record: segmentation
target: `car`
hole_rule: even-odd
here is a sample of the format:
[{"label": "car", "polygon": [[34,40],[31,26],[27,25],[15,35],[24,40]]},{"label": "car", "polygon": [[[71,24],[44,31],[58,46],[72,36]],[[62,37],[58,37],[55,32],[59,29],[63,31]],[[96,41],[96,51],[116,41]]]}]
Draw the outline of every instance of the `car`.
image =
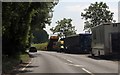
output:
[{"label": "car", "polygon": [[29,52],[37,52],[37,51],[36,47],[30,47]]}]

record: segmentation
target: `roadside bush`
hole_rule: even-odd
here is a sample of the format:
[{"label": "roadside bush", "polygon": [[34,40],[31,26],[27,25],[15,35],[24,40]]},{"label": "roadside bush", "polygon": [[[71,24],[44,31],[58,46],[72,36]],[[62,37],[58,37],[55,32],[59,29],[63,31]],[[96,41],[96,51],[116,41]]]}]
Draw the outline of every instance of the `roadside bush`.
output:
[{"label": "roadside bush", "polygon": [[39,50],[43,50],[43,51],[47,50],[47,48],[48,42],[44,43],[36,44],[32,44],[32,47],[36,47],[38,51]]}]

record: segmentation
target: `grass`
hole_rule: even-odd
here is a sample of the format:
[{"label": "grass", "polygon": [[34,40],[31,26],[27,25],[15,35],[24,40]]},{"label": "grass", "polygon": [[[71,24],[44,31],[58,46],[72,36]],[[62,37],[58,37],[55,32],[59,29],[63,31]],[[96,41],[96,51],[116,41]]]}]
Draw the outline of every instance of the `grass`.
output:
[{"label": "grass", "polygon": [[5,73],[11,73],[11,72],[15,67],[15,66],[19,64],[20,60],[19,62],[20,59],[6,56],[3,56],[2,59],[2,72]]},{"label": "grass", "polygon": [[20,55],[20,59],[21,59],[23,63],[28,62],[30,60],[29,55],[25,53],[26,54],[22,54]]},{"label": "grass", "polygon": [[7,73],[8,74],[13,72],[14,70],[15,69],[16,69],[18,65],[19,65],[21,60],[22,60],[23,64],[24,62],[28,62],[30,59],[28,54],[26,53],[24,54],[19,55],[21,56],[15,57],[14,58],[12,57],[4,56],[3,54],[2,59],[2,73],[6,73],[5,74]]},{"label": "grass", "polygon": [[36,44],[32,44],[32,46],[37,48],[37,50],[47,50],[47,47],[48,43],[46,42],[47,43]]}]

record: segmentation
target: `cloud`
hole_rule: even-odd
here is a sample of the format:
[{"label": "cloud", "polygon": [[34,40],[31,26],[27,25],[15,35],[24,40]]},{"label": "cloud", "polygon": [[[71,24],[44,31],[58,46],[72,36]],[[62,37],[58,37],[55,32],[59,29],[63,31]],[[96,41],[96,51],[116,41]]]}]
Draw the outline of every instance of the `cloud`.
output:
[{"label": "cloud", "polygon": [[60,0],[60,2],[118,2],[120,0]]},{"label": "cloud", "polygon": [[[90,4],[88,3],[85,4],[83,1],[84,4],[70,5],[69,5],[65,7],[66,11],[70,12],[79,13],[84,12],[84,9],[89,7]],[[114,13],[114,18],[117,22],[118,18],[118,7],[117,6],[109,5],[109,10]],[[110,5],[112,3],[111,1]],[[81,3],[82,3],[82,2],[81,1]]]},{"label": "cloud", "polygon": [[116,14],[118,14],[118,8],[111,8],[110,11]]},{"label": "cloud", "polygon": [[80,12],[84,10],[84,9],[88,7],[88,5],[83,4],[85,5],[80,4],[82,5],[78,4],[80,5],[75,5],[67,6],[65,7],[66,11],[73,12]]},{"label": "cloud", "polygon": [[80,12],[81,8],[81,6],[79,5],[76,5],[72,6],[66,6],[66,10],[72,12]]},{"label": "cloud", "polygon": [[114,13],[113,15],[113,19],[117,21],[115,22],[118,22],[118,6],[117,5],[115,6],[111,5],[113,6],[109,6],[109,10]]}]

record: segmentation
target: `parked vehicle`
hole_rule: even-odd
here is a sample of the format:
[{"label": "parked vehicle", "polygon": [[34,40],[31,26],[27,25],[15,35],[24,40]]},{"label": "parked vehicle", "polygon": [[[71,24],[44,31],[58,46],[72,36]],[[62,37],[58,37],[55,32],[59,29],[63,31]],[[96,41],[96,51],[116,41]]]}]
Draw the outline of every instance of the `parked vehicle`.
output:
[{"label": "parked vehicle", "polygon": [[64,44],[65,48],[64,52],[73,53],[89,53],[91,49],[91,34],[78,34],[76,35],[69,36],[65,38],[64,39]]},{"label": "parked vehicle", "polygon": [[37,52],[37,49],[34,47],[30,47],[29,52]]},{"label": "parked vehicle", "polygon": [[91,53],[93,56],[108,55],[119,53],[120,53],[120,23],[107,23],[105,24],[101,24],[103,25],[96,26],[91,29],[92,31],[92,49]]}]

